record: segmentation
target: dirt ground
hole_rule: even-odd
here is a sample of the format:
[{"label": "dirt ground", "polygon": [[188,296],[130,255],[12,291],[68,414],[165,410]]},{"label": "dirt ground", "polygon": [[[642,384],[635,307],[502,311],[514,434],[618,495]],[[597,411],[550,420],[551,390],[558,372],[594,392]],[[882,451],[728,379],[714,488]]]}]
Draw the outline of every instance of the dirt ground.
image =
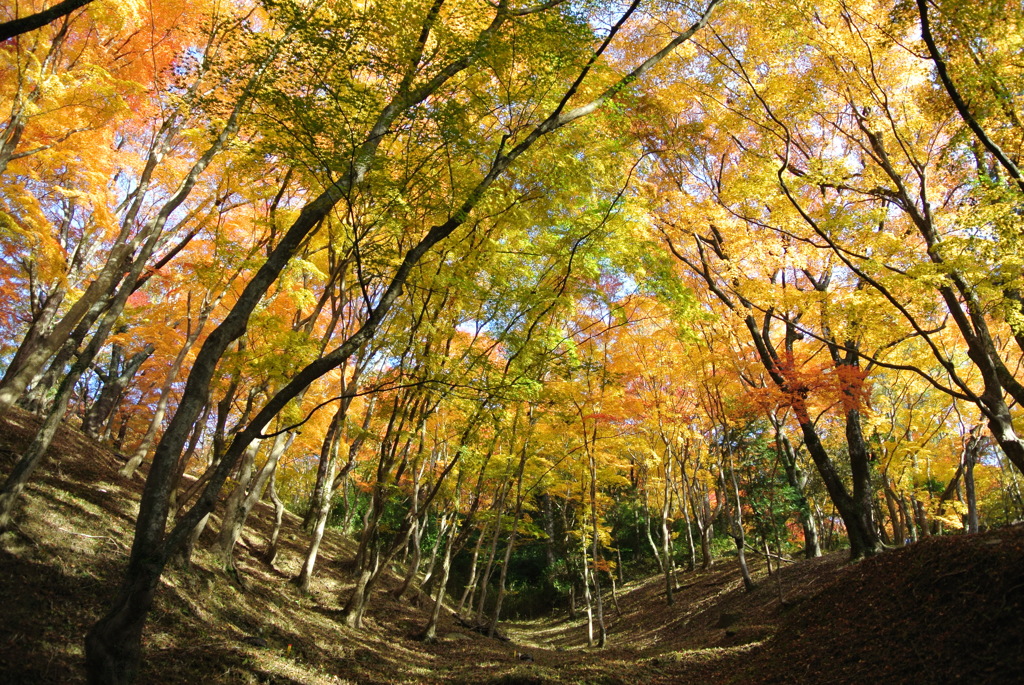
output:
[{"label": "dirt ground", "polygon": [[[288,581],[298,572],[305,542],[296,517],[287,514],[279,557],[273,568],[258,560],[270,531],[271,509],[260,505],[237,550],[239,577],[220,572],[213,558],[200,549],[192,572],[169,570],[147,629],[142,683],[609,683],[999,683],[1024,682],[1024,528],[1014,527],[975,536],[933,538],[850,565],[841,554],[786,564],[769,578],[762,562],[755,564],[756,591],[745,593],[734,560],[722,560],[710,571],[678,574],[674,604],[668,606],[661,577],[628,583],[606,601],[609,643],[604,649],[588,648],[586,620],[554,616],[539,621],[502,624],[507,641],[488,638],[463,627],[449,611],[444,614],[436,643],[426,644],[414,637],[426,622],[430,604],[423,596],[399,602],[390,593],[399,583],[389,576],[373,597],[361,632],[340,624],[341,605],[352,582],[344,570],[354,551],[351,541],[330,532],[322,547],[318,572],[308,597]],[[29,487],[15,527],[0,538],[0,683],[83,683],[83,636],[114,591],[127,554],[142,481],[118,477],[118,457],[71,429],[59,434],[44,468]],[[6,474],[32,434],[34,418],[16,411],[0,424],[0,473]]]}]

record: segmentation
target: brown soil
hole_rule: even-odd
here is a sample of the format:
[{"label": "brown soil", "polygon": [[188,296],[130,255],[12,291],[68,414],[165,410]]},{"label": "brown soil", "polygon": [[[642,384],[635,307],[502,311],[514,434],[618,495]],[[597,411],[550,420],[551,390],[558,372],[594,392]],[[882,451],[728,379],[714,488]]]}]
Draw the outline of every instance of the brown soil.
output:
[{"label": "brown soil", "polygon": [[[297,573],[305,545],[298,518],[287,514],[279,559],[272,569],[258,559],[270,530],[271,509],[260,506],[237,551],[239,578],[222,573],[211,556],[199,550],[193,571],[168,570],[145,636],[143,683],[686,683],[855,683],[1024,682],[1024,529],[1018,526],[982,535],[935,538],[852,565],[840,554],[788,564],[769,578],[763,564],[754,563],[757,590],[745,594],[733,559],[722,560],[710,571],[678,574],[674,605],[667,606],[663,578],[636,581],[618,590],[617,608],[607,596],[609,647],[588,649],[586,619],[551,618],[536,622],[502,624],[511,641],[492,640],[464,628],[448,611],[441,622],[438,642],[428,645],[413,637],[426,622],[429,600],[397,601],[388,592],[399,583],[390,577],[373,597],[362,632],[340,624],[340,605],[351,585],[344,564],[354,553],[352,541],[330,533],[321,549],[321,564],[310,595],[302,596],[288,580]],[[0,538],[0,683],[84,683],[82,638],[114,591],[127,551],[142,481],[119,478],[117,456],[73,430],[59,434],[46,465],[28,489],[15,528]],[[15,412],[0,424],[0,471],[7,472],[37,424],[28,414]]]}]

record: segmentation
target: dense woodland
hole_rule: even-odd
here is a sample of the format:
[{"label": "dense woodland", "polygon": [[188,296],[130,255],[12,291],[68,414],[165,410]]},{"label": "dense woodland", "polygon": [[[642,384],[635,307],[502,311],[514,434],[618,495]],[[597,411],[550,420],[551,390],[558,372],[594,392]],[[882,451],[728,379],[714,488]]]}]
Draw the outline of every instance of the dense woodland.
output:
[{"label": "dense woodland", "polygon": [[304,590],[326,569],[319,547],[328,526],[356,537],[352,588],[337,599],[346,625],[357,630],[384,572],[404,568],[399,598],[416,588],[434,600],[422,637],[432,639],[443,601],[492,634],[503,618],[536,616],[557,607],[586,616],[593,645],[606,642],[605,612],[618,583],[660,573],[671,605],[681,571],[761,559],[767,567],[844,548],[854,560],[931,536],[973,533],[1024,518],[1024,447],[1018,434],[1024,397],[1024,176],[1024,10],[1012,0],[633,0],[192,1],[70,0],[31,23],[51,3],[31,0],[0,7],[0,288],[0,413],[34,412],[40,427],[7,474],[0,495],[0,530],[17,525],[24,489],[52,465],[43,456],[61,425],[70,425],[122,455],[121,478],[146,480],[119,590],[84,640],[92,682],[131,683],[138,671],[143,630],[165,568],[188,565],[198,545],[211,544],[228,577],[235,576],[238,540],[261,499],[278,511],[264,557],[273,564],[283,510],[304,516],[306,559],[295,582]]}]

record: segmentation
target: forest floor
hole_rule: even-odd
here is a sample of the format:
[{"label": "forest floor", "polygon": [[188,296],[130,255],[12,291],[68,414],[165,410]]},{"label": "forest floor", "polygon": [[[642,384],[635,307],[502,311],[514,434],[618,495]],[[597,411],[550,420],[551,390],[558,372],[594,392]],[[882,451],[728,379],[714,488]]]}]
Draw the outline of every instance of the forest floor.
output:
[{"label": "forest floor", "polygon": [[[762,563],[755,566],[756,591],[744,593],[734,559],[721,560],[709,571],[679,574],[674,604],[666,605],[663,577],[629,583],[606,601],[608,647],[588,649],[586,618],[502,623],[507,641],[489,638],[464,628],[449,611],[442,618],[436,643],[425,644],[414,637],[426,622],[429,600],[396,601],[389,592],[399,583],[390,577],[373,597],[361,632],[340,624],[340,603],[351,584],[343,563],[353,555],[353,542],[331,532],[326,536],[312,593],[304,597],[288,580],[297,573],[304,546],[298,518],[286,513],[280,553],[273,568],[258,560],[270,528],[271,510],[260,505],[237,550],[238,577],[219,572],[213,557],[200,549],[191,572],[167,571],[146,631],[141,683],[506,683],[997,683],[1024,682],[1024,526],[977,535],[933,538],[850,565],[841,554],[787,564],[769,578]],[[83,635],[112,595],[128,551],[142,481],[119,478],[117,456],[71,429],[54,441],[47,464],[28,489],[14,529],[0,536],[0,683],[83,683]],[[5,475],[31,436],[34,418],[16,411],[0,424],[0,474]]]}]

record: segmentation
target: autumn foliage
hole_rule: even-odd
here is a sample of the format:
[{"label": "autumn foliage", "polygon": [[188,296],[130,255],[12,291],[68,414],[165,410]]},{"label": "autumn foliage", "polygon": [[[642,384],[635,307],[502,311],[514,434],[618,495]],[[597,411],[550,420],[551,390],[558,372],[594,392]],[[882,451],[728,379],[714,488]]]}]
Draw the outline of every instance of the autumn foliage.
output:
[{"label": "autumn foliage", "polygon": [[[358,539],[353,590],[339,601],[347,625],[358,628],[382,569],[401,558],[409,575],[440,607],[447,591],[463,617],[493,634],[502,615],[540,610],[508,588],[527,583],[541,601],[589,612],[592,643],[604,644],[603,593],[637,573],[662,573],[672,602],[674,571],[756,553],[772,560],[847,547],[855,559],[932,535],[975,532],[1024,516],[1021,488],[1024,336],[1020,158],[1024,150],[1019,3],[962,1],[550,2],[95,2],[0,44],[0,369],[0,411],[30,410],[46,420],[0,491],[0,528],[17,519],[17,502],[61,423],[78,427],[124,456],[123,478],[147,478],[125,585],[88,637],[89,669],[94,682],[129,682],[137,670],[140,635],[164,566],[209,545],[229,572],[248,514],[262,498],[304,516],[310,543],[298,584],[309,589],[325,527],[338,526]],[[0,10],[0,22],[41,12],[45,3],[29,1]]]}]

